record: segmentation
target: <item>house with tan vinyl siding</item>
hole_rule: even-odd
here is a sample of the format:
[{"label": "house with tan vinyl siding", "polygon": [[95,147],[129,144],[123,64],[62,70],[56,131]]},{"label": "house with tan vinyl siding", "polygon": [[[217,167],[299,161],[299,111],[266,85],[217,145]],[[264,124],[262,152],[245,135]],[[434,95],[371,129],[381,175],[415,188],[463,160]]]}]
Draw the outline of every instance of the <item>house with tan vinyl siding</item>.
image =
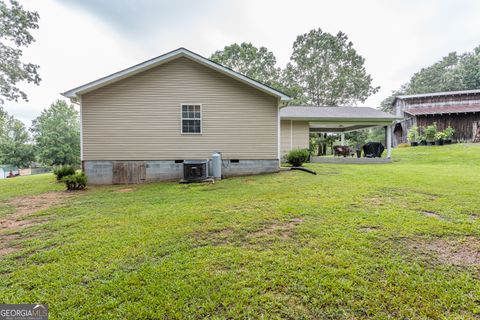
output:
[{"label": "house with tan vinyl siding", "polygon": [[222,66],[183,48],[174,51],[63,93],[67,97],[80,105],[81,123],[81,150],[82,166],[91,184],[138,183],[146,181],[180,179],[183,174],[183,162],[189,160],[209,160],[214,152],[222,153],[222,175],[228,176],[274,172],[279,170],[280,152],[280,126],[279,109],[290,99],[285,94]]},{"label": "house with tan vinyl siding", "polygon": [[310,129],[308,121],[303,121],[285,120],[281,119],[281,157],[287,153],[291,150],[296,149],[308,149],[309,145]]}]

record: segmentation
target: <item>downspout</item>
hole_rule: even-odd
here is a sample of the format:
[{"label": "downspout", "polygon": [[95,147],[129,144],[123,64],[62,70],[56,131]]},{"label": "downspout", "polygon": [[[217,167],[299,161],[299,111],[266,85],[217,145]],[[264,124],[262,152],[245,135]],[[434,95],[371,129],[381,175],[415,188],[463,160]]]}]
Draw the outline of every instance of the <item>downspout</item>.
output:
[{"label": "downspout", "polygon": [[278,103],[277,114],[277,156],[279,167],[280,165],[281,160],[280,162],[281,156],[280,147],[281,143],[280,141],[281,137],[280,120],[280,108],[282,107],[280,99]]},{"label": "downspout", "polygon": [[82,171],[84,171],[83,164],[84,157],[83,156],[83,126],[82,107],[82,100],[81,95],[78,99],[79,106],[80,124],[80,158],[82,167]]}]

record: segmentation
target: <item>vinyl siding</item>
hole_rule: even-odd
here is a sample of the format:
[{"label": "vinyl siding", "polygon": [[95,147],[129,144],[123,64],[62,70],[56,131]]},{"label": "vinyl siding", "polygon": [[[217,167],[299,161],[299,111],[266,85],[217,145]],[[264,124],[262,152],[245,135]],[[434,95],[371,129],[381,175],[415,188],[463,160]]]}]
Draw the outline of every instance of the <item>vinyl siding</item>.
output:
[{"label": "vinyl siding", "polygon": [[299,121],[281,120],[281,154],[283,155],[292,149],[301,148],[309,148],[309,125],[308,121]]},{"label": "vinyl siding", "polygon": [[[186,58],[180,58],[86,94],[82,96],[82,108],[83,160],[150,160],[203,159],[210,158],[213,151],[221,151],[224,159],[277,159],[277,124],[278,102],[276,98]],[[181,103],[202,104],[202,134],[181,134]]]}]

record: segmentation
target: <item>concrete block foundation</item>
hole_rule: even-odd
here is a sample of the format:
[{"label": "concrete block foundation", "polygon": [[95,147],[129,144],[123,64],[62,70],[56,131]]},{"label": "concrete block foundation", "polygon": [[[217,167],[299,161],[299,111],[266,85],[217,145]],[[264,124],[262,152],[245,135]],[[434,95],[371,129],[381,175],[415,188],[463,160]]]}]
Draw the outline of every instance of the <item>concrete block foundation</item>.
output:
[{"label": "concrete block foundation", "polygon": [[[141,180],[146,182],[159,181],[180,180],[183,176],[183,164],[173,160],[122,161],[100,160],[85,160],[83,165],[85,173],[88,178],[88,183],[94,185],[104,185],[113,184],[115,171],[114,168],[114,163],[126,163],[133,162],[143,164],[145,179]],[[279,172],[279,162],[277,159],[257,160],[234,160],[222,159],[222,176],[226,178],[235,176],[250,175]],[[209,160],[209,176],[212,172],[211,163]]]}]

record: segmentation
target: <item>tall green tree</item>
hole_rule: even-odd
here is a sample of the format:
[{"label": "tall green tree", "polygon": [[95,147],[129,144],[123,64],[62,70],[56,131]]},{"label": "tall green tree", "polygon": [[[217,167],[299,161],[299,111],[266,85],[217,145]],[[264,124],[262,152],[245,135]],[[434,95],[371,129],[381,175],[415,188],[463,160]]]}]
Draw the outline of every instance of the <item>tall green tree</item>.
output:
[{"label": "tall green tree", "polygon": [[44,109],[39,117],[36,118],[32,123],[31,131],[36,145],[38,160],[47,165],[60,165],[69,164],[76,165],[80,163],[80,138],[79,115],[74,106],[68,104],[62,100],[58,100],[47,109]]},{"label": "tall green tree", "polygon": [[[16,0],[4,1],[6,0],[0,0],[0,95],[9,100],[17,101],[20,99],[27,100],[27,94],[19,89],[17,85],[20,82],[25,81],[29,83],[39,84],[40,80],[37,70],[40,66],[30,63],[26,63],[21,60],[22,54],[21,48],[29,45],[35,41],[30,31],[38,28],[38,21],[39,17],[38,13],[25,10]],[[0,98],[0,104],[4,104],[4,100]]]},{"label": "tall green tree", "polygon": [[35,158],[33,145],[30,142],[30,138],[27,130],[24,124],[19,120],[9,115],[0,108],[0,164],[10,164],[20,168],[29,167]]},{"label": "tall green tree", "polygon": [[480,46],[475,48],[472,52],[468,52],[460,55],[455,52],[450,53],[437,62],[416,72],[408,82],[395,91],[388,97],[381,102],[380,108],[385,111],[393,111],[392,103],[396,95],[409,94],[464,90],[471,90],[480,88]]},{"label": "tall green tree", "polygon": [[460,62],[463,57],[456,54],[456,52],[452,52],[438,62],[428,67],[422,69],[418,72],[414,74],[405,88],[405,90],[408,94],[432,92],[460,90],[463,86],[461,76],[458,72],[455,71]]},{"label": "tall green tree", "polygon": [[8,118],[8,115],[6,111],[5,112],[1,105],[0,104],[0,137],[2,137],[4,133],[5,128],[5,124]]},{"label": "tall green tree", "polygon": [[293,52],[285,72],[285,77],[290,85],[299,87],[298,93],[302,95],[294,97],[298,100],[311,104],[323,106],[336,106],[363,102],[372,94],[377,92],[379,87],[372,87],[372,78],[366,71],[364,64],[366,60],[353,49],[353,44],[343,32],[339,32],[336,36],[322,31],[320,28],[298,36],[293,45]]},{"label": "tall green tree", "polygon": [[260,82],[278,89],[281,87],[280,82],[280,68],[276,67],[276,58],[274,54],[265,47],[256,48],[252,43],[244,43],[238,44],[234,44],[227,46],[211,55],[210,60],[218,63]]},{"label": "tall green tree", "polygon": [[471,52],[467,52],[461,57],[459,65],[455,69],[454,73],[458,74],[454,77],[461,80],[461,84],[460,90],[465,90],[480,89],[480,46],[478,46]]}]

